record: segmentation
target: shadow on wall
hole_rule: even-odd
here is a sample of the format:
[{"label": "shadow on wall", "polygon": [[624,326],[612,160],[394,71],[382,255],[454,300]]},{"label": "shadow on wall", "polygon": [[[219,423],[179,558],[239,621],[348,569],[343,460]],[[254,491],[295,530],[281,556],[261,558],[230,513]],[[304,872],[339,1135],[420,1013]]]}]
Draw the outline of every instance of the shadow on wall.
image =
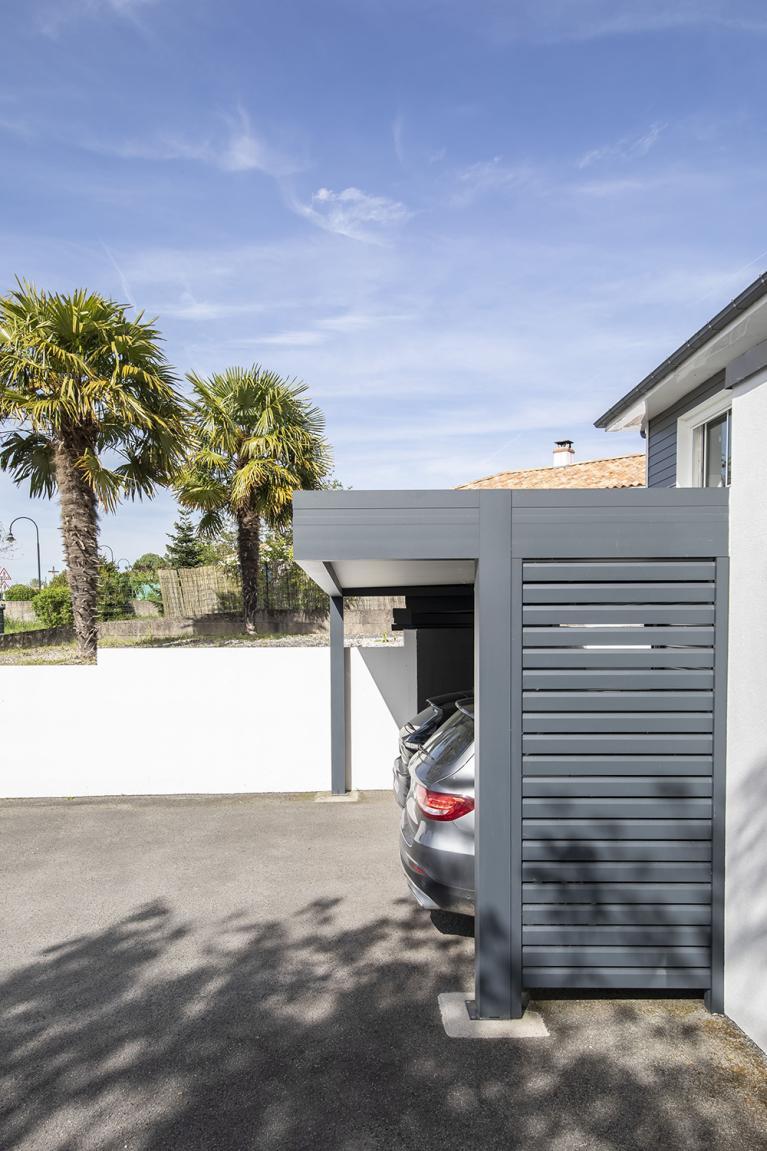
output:
[{"label": "shadow on wall", "polygon": [[358,651],[388,710],[399,728],[417,712],[417,701],[415,649],[414,637],[406,632],[403,646],[360,647],[353,650]]},{"label": "shadow on wall", "polygon": [[[726,1009],[732,1008],[736,1020],[744,1026],[749,1021],[743,1016],[758,1017],[761,1035],[767,1035],[767,1005],[764,988],[764,973],[767,962],[767,761],[762,760],[737,780],[737,795],[730,789],[727,802],[726,976]],[[755,1035],[756,1029],[749,1025],[748,1031]]]},{"label": "shadow on wall", "polygon": [[548,1151],[580,1148],[619,1151],[729,1151],[765,1148],[764,1107],[754,1069],[724,1059],[719,1039],[730,1027],[724,1020],[702,1019],[700,1007],[690,1004],[548,1004],[544,1009],[553,1039],[543,1043],[468,1043],[446,1039],[436,1016],[436,993],[461,987],[466,977],[466,945],[460,938],[440,937],[438,951],[429,921],[405,899],[362,926],[350,926],[341,898],[316,899],[288,920],[254,921],[247,912],[225,918],[210,934],[177,917],[165,902],[153,903],[100,931],[66,941],[6,978],[0,987],[4,1013],[0,1053],[3,1078],[0,1147],[66,1151],[73,1148],[208,1151],[332,1149],[342,1151],[482,1147]]}]

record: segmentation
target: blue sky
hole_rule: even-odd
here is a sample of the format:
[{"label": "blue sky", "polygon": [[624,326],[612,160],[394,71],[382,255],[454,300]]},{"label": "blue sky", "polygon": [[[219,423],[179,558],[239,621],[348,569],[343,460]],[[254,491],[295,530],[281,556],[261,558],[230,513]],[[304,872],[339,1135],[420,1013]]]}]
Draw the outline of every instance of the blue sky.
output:
[{"label": "blue sky", "polygon": [[[0,88],[0,287],[22,275],[54,290],[86,285],[157,315],[179,375],[257,361],[306,380],[326,415],[340,481],[358,487],[451,486],[501,469],[548,464],[554,438],[573,437],[579,459],[632,451],[639,439],[596,432],[591,421],[767,265],[765,136],[767,17],[762,3],[706,0],[311,0],[27,0],[5,7]],[[103,519],[102,536],[120,558],[162,548],[176,509],[165,495]],[[43,565],[60,564],[56,507],[31,504],[43,530]],[[30,502],[3,477],[0,481],[0,523],[29,510]],[[33,574],[32,549],[20,547],[3,561],[19,579]]]}]

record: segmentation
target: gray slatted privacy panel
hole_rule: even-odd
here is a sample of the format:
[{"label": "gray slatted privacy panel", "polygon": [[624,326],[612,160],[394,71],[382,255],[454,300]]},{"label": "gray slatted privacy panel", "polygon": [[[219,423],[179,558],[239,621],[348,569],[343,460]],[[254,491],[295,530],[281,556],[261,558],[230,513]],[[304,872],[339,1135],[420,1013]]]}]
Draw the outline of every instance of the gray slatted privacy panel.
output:
[{"label": "gray slatted privacy panel", "polygon": [[670,560],[651,562],[628,559],[624,561],[524,562],[522,587],[523,983],[529,988],[585,988],[708,989],[711,983],[712,825],[716,571],[715,561]]}]

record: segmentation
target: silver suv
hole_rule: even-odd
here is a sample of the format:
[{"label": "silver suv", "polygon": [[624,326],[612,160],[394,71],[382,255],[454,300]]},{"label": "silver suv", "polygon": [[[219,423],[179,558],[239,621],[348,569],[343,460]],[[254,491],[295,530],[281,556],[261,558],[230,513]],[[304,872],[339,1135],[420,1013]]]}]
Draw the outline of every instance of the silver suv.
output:
[{"label": "silver suv", "polygon": [[401,860],[411,891],[422,907],[474,915],[474,704],[471,696],[458,700],[450,717],[427,737],[408,762],[409,785],[402,810],[400,842]]}]

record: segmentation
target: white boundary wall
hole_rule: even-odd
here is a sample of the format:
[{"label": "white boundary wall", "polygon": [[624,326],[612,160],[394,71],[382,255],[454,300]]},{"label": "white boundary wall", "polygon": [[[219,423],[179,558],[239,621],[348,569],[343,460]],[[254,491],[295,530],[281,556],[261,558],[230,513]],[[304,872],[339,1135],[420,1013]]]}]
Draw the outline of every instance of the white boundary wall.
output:
[{"label": "white boundary wall", "polygon": [[[329,791],[331,778],[330,755],[329,653],[327,648],[277,648],[103,649],[96,667],[60,666],[0,667],[0,797],[20,797]],[[371,790],[390,788],[398,725],[389,708],[401,716],[402,700],[386,703],[363,657],[366,649],[350,649],[352,787]],[[377,677],[390,697],[386,681],[401,682],[405,647],[375,648]]]},{"label": "white boundary wall", "polygon": [[730,536],[731,572],[728,719],[726,891],[725,912],[725,1011],[763,1049],[767,1052],[767,378],[759,377],[745,383],[733,394],[733,479],[730,496]]}]

